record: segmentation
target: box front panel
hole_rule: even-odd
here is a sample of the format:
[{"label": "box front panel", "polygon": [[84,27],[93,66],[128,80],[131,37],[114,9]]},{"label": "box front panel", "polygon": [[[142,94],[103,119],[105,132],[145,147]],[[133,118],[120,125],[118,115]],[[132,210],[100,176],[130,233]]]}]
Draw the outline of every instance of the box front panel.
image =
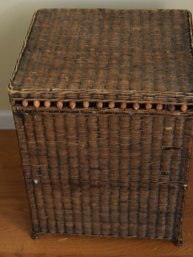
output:
[{"label": "box front panel", "polygon": [[181,223],[184,194],[186,188],[189,162],[191,150],[192,120],[183,116],[137,113],[132,113],[68,112],[28,112],[16,111],[15,118],[23,164],[24,174],[33,223],[33,231],[37,233],[58,233],[95,235],[143,237],[154,238],[164,238],[178,240],[181,236]]}]

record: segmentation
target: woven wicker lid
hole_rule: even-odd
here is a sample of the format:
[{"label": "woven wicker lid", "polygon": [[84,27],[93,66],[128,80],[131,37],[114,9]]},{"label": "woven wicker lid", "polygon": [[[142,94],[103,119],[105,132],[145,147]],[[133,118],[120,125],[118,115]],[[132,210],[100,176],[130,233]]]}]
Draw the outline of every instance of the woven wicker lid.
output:
[{"label": "woven wicker lid", "polygon": [[193,80],[192,35],[191,14],[184,10],[122,10],[100,9],[41,9],[35,14],[26,40],[9,87],[11,97],[40,98],[80,98],[97,99],[101,98],[118,99],[129,99],[134,100],[142,98],[158,99],[162,101],[182,101],[193,102]]}]

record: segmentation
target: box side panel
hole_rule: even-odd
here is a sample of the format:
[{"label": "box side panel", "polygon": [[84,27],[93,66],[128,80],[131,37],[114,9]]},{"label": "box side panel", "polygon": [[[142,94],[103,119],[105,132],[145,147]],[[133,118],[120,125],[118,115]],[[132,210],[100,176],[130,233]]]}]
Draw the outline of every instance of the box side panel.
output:
[{"label": "box side panel", "polygon": [[115,236],[126,236],[142,238],[163,238],[177,240],[181,237],[181,222],[185,189],[186,189],[189,162],[191,150],[192,120],[183,116],[131,114],[127,113],[103,113],[97,112],[93,113],[69,112],[20,112],[15,113],[20,146],[23,162],[24,173],[32,214],[34,231],[41,233],[58,233]]}]

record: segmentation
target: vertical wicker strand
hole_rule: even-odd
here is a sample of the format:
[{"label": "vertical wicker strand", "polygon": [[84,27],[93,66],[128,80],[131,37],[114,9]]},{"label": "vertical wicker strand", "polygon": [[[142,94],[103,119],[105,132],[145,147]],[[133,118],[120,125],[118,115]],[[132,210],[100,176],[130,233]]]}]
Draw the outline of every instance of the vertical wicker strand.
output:
[{"label": "vertical wicker strand", "polygon": [[28,136],[29,141],[28,142],[29,146],[29,150],[31,158],[32,178],[32,183],[34,183],[35,187],[36,196],[37,201],[38,213],[41,231],[43,232],[47,232],[47,222],[45,218],[46,216],[45,205],[44,196],[44,192],[42,184],[42,177],[39,158],[39,144],[38,139],[36,136],[36,126],[39,126],[39,116],[35,113],[30,113],[28,116],[28,121],[26,125],[26,132]]},{"label": "vertical wicker strand", "polygon": [[191,154],[192,146],[193,129],[192,124],[192,117],[189,117],[184,120],[185,124],[184,125],[183,141],[183,145],[182,149],[183,149],[181,157],[182,159],[181,164],[180,181],[184,181],[184,184],[180,184],[178,187],[178,193],[176,199],[176,210],[174,216],[173,239],[174,243],[179,244],[183,243],[182,242],[182,223],[184,211],[184,205],[185,191],[187,186],[189,174],[188,172],[190,165]]},{"label": "vertical wicker strand", "polygon": [[[44,117],[45,117],[46,125],[46,136],[47,140],[48,166],[50,170],[49,176],[50,175],[51,180],[50,185],[52,193],[53,201],[55,215],[56,221],[55,219],[56,225],[56,233],[64,233],[63,213],[62,202],[61,198],[62,200],[60,185],[60,177],[59,173],[60,173],[58,160],[57,155],[57,144],[55,132],[55,124],[57,117],[55,114],[46,113]],[[49,126],[48,123],[48,119],[49,121]],[[50,222],[54,222],[52,221],[50,220]]]},{"label": "vertical wicker strand", "polygon": [[140,202],[139,209],[139,227],[138,236],[141,238],[146,236],[147,235],[147,231],[148,213],[149,212],[148,207],[148,201],[150,190],[150,180],[149,180],[151,169],[151,154],[152,134],[152,122],[153,116],[149,115],[142,118],[141,131],[141,171],[140,178],[141,186],[139,194],[140,194],[140,199],[139,204]]},{"label": "vertical wicker strand", "polygon": [[113,228],[116,227],[117,220],[115,215],[112,214],[114,214],[114,210],[115,208],[115,213],[117,213],[116,194],[117,192],[116,181],[114,177],[114,168],[112,164],[112,158],[111,154],[112,152],[114,153],[115,151],[113,141],[113,137],[111,137],[113,133],[112,131],[114,131],[114,126],[112,126],[111,121],[111,120],[112,114],[108,115],[108,129],[107,127],[108,133],[108,158],[108,177],[107,182],[109,187],[108,188],[108,196],[109,201],[108,204],[108,209],[107,209],[109,217],[109,226],[107,227],[109,235],[113,234],[117,235],[117,231]]},{"label": "vertical wicker strand", "polygon": [[140,115],[137,114],[131,117],[131,131],[130,129],[131,137],[130,160],[130,179],[131,177],[130,186],[130,217],[129,232],[131,236],[136,236],[137,234],[138,211],[138,204],[139,196],[138,192],[139,186],[138,181],[138,177],[140,170],[139,171],[140,159],[140,125],[141,127],[140,120]]},{"label": "vertical wicker strand", "polygon": [[110,191],[110,195],[109,193],[110,201],[110,213],[111,233],[114,235],[119,236],[120,232],[120,173],[120,159],[119,144],[120,138],[119,140],[120,135],[119,122],[119,116],[116,114],[111,114],[108,121],[109,123],[109,171]]},{"label": "vertical wicker strand", "polygon": [[[151,196],[155,192],[152,192],[151,183],[152,165],[152,150],[153,132],[153,128],[154,130],[153,123],[154,117],[152,116],[150,116],[150,122],[149,122],[147,118],[148,125],[150,123],[150,127],[146,130],[148,135],[144,134],[148,137],[146,138],[147,142],[147,164],[147,172],[145,177],[144,175],[144,180],[147,180],[147,202],[145,210],[146,214],[147,212],[146,221],[146,228],[145,232],[146,232],[145,236],[148,237],[150,237],[152,232],[152,226],[150,226],[150,223],[152,218],[152,214],[150,210]],[[145,145],[143,148],[145,152]],[[148,148],[148,144],[149,142],[149,150]],[[149,140],[151,141],[148,142],[148,140]],[[142,172],[143,174],[143,169]],[[149,130],[149,134],[148,132]],[[143,166],[143,163],[142,164]]]},{"label": "vertical wicker strand", "polygon": [[46,153],[45,148],[44,139],[43,141],[44,135],[44,130],[43,132],[44,127],[40,125],[42,122],[42,114],[35,114],[34,117],[33,121],[34,127],[34,138],[36,143],[37,153],[37,159],[39,167],[39,177],[37,177],[37,184],[38,182],[41,186],[42,196],[44,204],[44,213],[42,213],[41,218],[44,224],[44,231],[49,232],[48,218],[49,216],[48,211],[46,207],[47,206],[46,197],[46,192],[47,188],[46,183],[44,180],[46,173],[45,175],[45,171],[47,168],[45,160]]},{"label": "vertical wicker strand", "polygon": [[151,51],[151,58],[150,56],[151,62],[151,69],[149,65],[147,73],[149,77],[148,80],[149,83],[151,83],[151,90],[154,91],[155,91],[156,87],[156,76],[157,74],[155,69],[156,69],[154,60],[155,50],[155,45],[157,44],[157,40],[155,43],[154,40],[155,37],[151,37],[154,35],[155,23],[156,16],[154,15],[155,13],[150,10],[149,13],[148,21],[148,25],[149,29],[148,34],[150,36],[149,40],[150,44],[149,44]]},{"label": "vertical wicker strand", "polygon": [[[140,25],[140,10],[136,10],[135,12],[131,12],[132,27],[132,33],[133,33],[131,42],[130,49],[132,49],[133,54],[132,55],[131,62],[131,66],[138,66],[143,67],[142,63],[142,50],[141,43],[142,45],[140,31],[139,32]],[[135,89],[136,91],[140,91],[141,83],[138,81],[141,81],[142,72],[141,69],[136,69],[135,72],[131,72],[130,75],[130,81],[131,85],[135,85]],[[140,41],[140,48],[136,48],[136,45],[139,44]]]},{"label": "vertical wicker strand", "polygon": [[[73,15],[72,10],[68,9],[66,13],[65,17],[58,15],[57,20],[58,24],[62,24],[61,26],[57,26],[57,29],[55,29],[55,36],[53,40],[50,40],[53,45],[54,45],[53,41],[58,43],[55,44],[56,46],[54,50],[51,51],[54,52],[59,52],[61,56],[65,56],[68,52],[68,48],[71,44],[69,43],[71,35],[71,27],[75,28],[76,20]],[[51,87],[60,87],[60,88],[62,92],[62,88],[67,82],[66,76],[65,72],[61,72],[59,77],[57,72],[55,72],[55,69],[51,69],[49,74],[52,76],[53,86]],[[60,70],[60,71],[64,71],[66,66],[67,62],[65,62],[63,58],[57,58],[57,64]],[[51,63],[54,63],[54,60],[52,59]],[[58,10],[58,14],[60,14],[60,10]]]},{"label": "vertical wicker strand", "polygon": [[66,140],[65,139],[64,143],[66,147],[66,165],[64,165],[64,168],[66,168],[66,170],[64,174],[65,177],[63,181],[64,185],[65,202],[66,208],[65,214],[66,218],[66,230],[68,234],[74,234],[74,215],[73,210],[72,193],[71,180],[70,163],[69,144],[69,138],[68,133],[69,127],[68,129],[69,121],[68,114],[65,114],[63,123],[64,125],[64,136]]},{"label": "vertical wicker strand", "polygon": [[79,172],[79,188],[80,196],[79,194],[80,210],[80,233],[83,234],[84,234],[83,214],[83,203],[82,196],[84,180],[83,177],[83,172],[84,172],[82,168],[82,157],[81,152],[85,150],[82,147],[82,143],[80,133],[81,128],[80,121],[82,117],[82,115],[77,115],[76,120],[76,125],[78,129],[77,132],[78,149],[78,154]]},{"label": "vertical wicker strand", "polygon": [[[50,77],[50,73],[52,70],[52,64],[54,56],[55,55],[51,55],[51,57],[48,55],[42,54],[45,52],[43,51],[39,51],[38,50],[39,56],[35,56],[33,53],[33,55],[36,61],[37,62],[33,62],[32,70],[38,70],[40,75],[42,76],[33,76],[32,78],[31,85],[33,85],[33,90],[38,91],[37,88],[39,85],[41,79],[41,85],[46,85],[46,84]],[[55,32],[55,30],[48,30],[45,25],[45,27],[46,29],[41,32],[45,35],[46,35],[45,42],[45,48],[43,49],[48,49],[51,51],[53,51],[55,47],[56,44],[53,44],[53,39]],[[53,24],[57,21],[58,17],[58,13],[54,12],[50,13],[52,14],[46,16],[47,23],[51,22]],[[46,63],[46,70],[44,65],[40,65],[43,63]],[[39,28],[37,31],[41,31]],[[34,46],[34,50],[36,47],[38,46]],[[26,85],[28,82],[29,81],[26,81]],[[36,53],[38,51],[33,51]],[[35,36],[38,38],[38,35]],[[27,67],[27,66],[28,65],[24,66]],[[36,41],[35,39],[34,42]],[[31,75],[31,70],[30,73]],[[28,77],[27,75],[26,78]]]},{"label": "vertical wicker strand", "polygon": [[56,177],[55,179],[53,171],[55,160],[55,153],[53,150],[53,145],[55,149],[55,142],[53,136],[53,124],[54,114],[46,113],[45,113],[42,118],[43,118],[44,130],[44,144],[46,148],[47,162],[47,171],[46,178],[47,176],[46,187],[46,198],[48,211],[50,212],[49,223],[50,229],[50,233],[54,233],[58,232],[59,223],[58,222],[57,212],[56,208],[57,208],[56,204],[57,192]]},{"label": "vertical wicker strand", "polygon": [[101,234],[101,208],[100,204],[101,200],[100,189],[100,178],[101,174],[100,163],[99,142],[99,116],[97,116],[96,133],[97,133],[96,142],[96,152],[98,160],[98,175],[96,179],[97,179],[96,195],[95,198],[96,203],[95,210],[96,216],[98,220],[98,221],[95,225],[94,230],[97,234]]},{"label": "vertical wicker strand", "polygon": [[[142,213],[140,209],[141,205],[140,191],[141,191],[144,185],[141,181],[141,172],[142,168],[141,159],[142,153],[141,142],[143,130],[142,125],[142,117],[140,114],[139,125],[138,124],[139,128],[138,127],[139,132],[137,136],[138,138],[138,142],[139,146],[138,153],[139,155],[137,167],[138,171],[136,175],[137,187],[138,192],[137,197],[137,237],[141,237],[139,235],[144,233],[144,229],[141,225],[141,219],[144,218]],[[144,202],[144,196],[142,201]]]},{"label": "vertical wicker strand", "polygon": [[172,161],[170,171],[171,171],[169,177],[169,189],[167,203],[166,216],[166,220],[165,233],[164,237],[171,240],[173,231],[172,231],[174,219],[173,219],[176,206],[175,205],[175,197],[177,192],[177,188],[176,183],[178,183],[179,176],[180,156],[181,149],[182,145],[182,141],[183,135],[182,136],[183,130],[183,121],[182,117],[178,118],[179,117],[175,118],[175,124],[173,133],[174,133],[173,143],[172,156]]},{"label": "vertical wicker strand", "polygon": [[[144,56],[145,49],[144,44],[144,32],[142,28],[142,25],[144,21],[143,20],[142,12],[143,13],[140,9],[138,12],[139,20],[139,24],[140,30],[139,35],[140,33],[139,40],[139,41],[141,45],[140,52],[141,50],[140,54],[141,58],[140,59],[141,63],[141,67],[145,67]],[[141,69],[140,79],[141,83],[140,87],[140,91],[144,89],[145,88],[144,85],[144,68]]]},{"label": "vertical wicker strand", "polygon": [[[97,41],[96,53],[95,58],[95,72],[93,74],[92,80],[94,81],[93,86],[96,87],[98,86],[98,83],[100,83],[100,87],[102,83],[101,78],[99,78],[99,75],[103,78],[104,75],[103,75],[106,71],[103,70],[105,69],[100,69],[100,72],[102,72],[102,77],[99,73],[99,66],[101,58],[100,59],[100,54],[102,50],[101,47],[102,43],[102,39],[103,41],[106,34],[105,32],[106,27],[104,25],[104,19],[102,18],[99,19],[97,19],[98,28],[98,32],[96,32],[96,34],[98,33],[99,34],[97,38],[97,39],[93,37],[94,41],[94,46],[96,43],[96,39]],[[101,11],[99,10],[97,11],[101,13]],[[102,14],[101,15],[102,17]],[[100,15],[99,16],[100,18]]]},{"label": "vertical wicker strand", "polygon": [[[60,42],[62,42],[62,43],[60,46],[62,45],[62,50],[60,55],[63,56],[68,55],[66,54],[70,52],[69,48],[72,46],[70,39],[72,38],[71,35],[71,30],[70,28],[74,27],[74,23],[76,22],[72,13],[72,10],[68,10],[67,19],[62,20],[63,24],[64,25],[60,27],[63,27],[62,35],[60,35]],[[61,61],[60,66],[59,65],[61,72],[59,77],[57,72],[55,72],[55,74],[57,77],[55,79],[55,84],[59,86],[58,87],[60,86],[61,92],[64,85],[67,86],[68,84],[68,78],[69,72],[67,68],[65,67],[69,65],[67,61],[66,63],[62,57],[60,60]],[[64,83],[65,81],[65,85]]]},{"label": "vertical wicker strand", "polygon": [[161,175],[159,179],[160,184],[161,183],[160,187],[160,191],[158,213],[157,226],[156,237],[159,238],[164,238],[165,236],[166,224],[166,220],[167,214],[166,214],[168,203],[168,198],[171,186],[170,178],[172,170],[171,168],[172,166],[173,149],[175,128],[175,118],[171,116],[167,116],[165,119],[165,123],[163,137],[162,154]]},{"label": "vertical wicker strand", "polygon": [[131,190],[131,184],[132,186],[131,178],[132,180],[131,175],[131,158],[132,160],[131,153],[131,126],[132,128],[131,123],[131,121],[132,117],[130,116],[128,116],[128,121],[129,131],[128,129],[129,137],[128,154],[129,163],[128,164],[128,182],[127,180],[128,184],[128,210],[127,208],[128,216],[128,236],[132,236],[132,231],[130,227],[131,219],[131,214],[130,216],[131,210],[131,195],[132,197]]},{"label": "vertical wicker strand", "polygon": [[164,117],[159,115],[158,116],[152,117],[152,133],[151,154],[151,171],[149,174],[150,188],[149,186],[150,193],[149,191],[148,207],[148,211],[147,232],[147,237],[155,238],[156,236],[156,229],[157,211],[159,199],[159,178],[161,170],[161,162],[162,154],[161,156],[162,145],[163,135],[164,121]]},{"label": "vertical wicker strand", "polygon": [[158,116],[154,118],[153,138],[152,149],[152,157],[153,161],[152,168],[152,180],[154,183],[155,196],[153,205],[155,209],[154,208],[155,214],[155,219],[153,224],[154,228],[153,230],[155,234],[154,233],[155,238],[163,238],[163,230],[164,214],[162,210],[163,209],[160,209],[161,204],[160,201],[162,201],[161,197],[163,194],[163,200],[165,205],[165,192],[167,189],[167,185],[161,184],[160,181],[162,169],[162,167],[164,160],[163,152],[162,148],[164,143],[164,137],[165,129],[168,117]]},{"label": "vertical wicker strand", "polygon": [[[157,36],[160,37],[156,40],[156,44],[160,52],[160,55],[164,58],[161,58],[157,59],[155,66],[156,68],[157,74],[156,78],[157,88],[160,92],[161,91],[164,85],[166,88],[167,80],[167,72],[165,72],[165,68],[167,64],[167,54],[165,44],[167,44],[167,40],[165,36],[166,33],[164,25],[165,25],[164,22],[159,22],[162,21],[163,12],[164,12],[163,10],[159,10],[158,13],[154,28],[157,29],[159,28],[159,32]],[[173,35],[172,31],[171,33],[170,31],[170,36]],[[166,26],[168,27],[168,23]]]},{"label": "vertical wicker strand", "polygon": [[[61,49],[59,49],[61,40],[61,35],[63,32],[63,26],[66,27],[65,25],[61,26],[58,26],[57,29],[53,29],[51,32],[50,37],[51,37],[49,41],[47,41],[48,47],[46,48],[51,50],[49,51],[52,53],[57,52]],[[55,58],[54,54],[51,54],[50,53],[49,58],[47,54],[47,58],[46,65],[47,71],[46,69],[46,74],[42,75],[45,80],[42,84],[46,84],[52,77],[52,86],[53,90],[56,86],[57,84],[57,79],[58,73],[51,67],[53,67],[52,65],[54,62],[54,58]],[[59,24],[61,21],[60,12],[58,9],[55,13],[54,21],[53,24]],[[58,42],[54,44],[53,41]],[[42,67],[40,66],[44,67],[44,65],[39,66]],[[65,40],[61,41],[64,42],[65,42]]]},{"label": "vertical wicker strand", "polygon": [[76,129],[76,113],[68,113],[66,116],[65,122],[67,135],[68,159],[69,171],[68,170],[69,182],[70,192],[71,204],[72,212],[72,216],[71,220],[72,224],[69,223],[69,228],[71,224],[71,228],[73,234],[79,233],[78,232],[80,228],[79,224],[80,212],[80,201],[79,203],[80,197],[79,199],[80,193],[79,181],[78,174],[79,176],[78,159],[78,147]]},{"label": "vertical wicker strand", "polygon": [[119,51],[118,58],[117,74],[117,79],[116,90],[120,90],[121,80],[121,73],[122,75],[121,66],[121,61],[123,60],[123,56],[125,49],[125,47],[123,47],[124,41],[123,41],[125,25],[124,12],[123,10],[120,10],[118,14],[119,18],[119,30],[118,32],[120,36],[119,37],[118,47]]},{"label": "vertical wicker strand", "polygon": [[145,88],[144,85],[144,74],[145,74],[144,70],[145,64],[144,59],[145,47],[144,40],[145,42],[144,37],[144,30],[142,29],[142,25],[144,21],[143,18],[143,13],[140,9],[139,14],[139,20],[140,34],[139,32],[140,36],[140,40],[139,41],[141,45],[140,51],[142,52],[140,52],[141,58],[141,63],[142,69],[141,67],[140,82],[141,80],[140,90],[143,90]]},{"label": "vertical wicker strand", "polygon": [[57,156],[59,168],[59,180],[61,192],[61,196],[62,196],[61,202],[63,210],[63,223],[61,224],[62,230],[66,233],[72,233],[71,228],[71,226],[69,231],[68,229],[68,216],[72,216],[72,213],[70,212],[71,208],[70,195],[70,188],[69,190],[70,185],[68,183],[69,179],[68,174],[69,169],[68,162],[67,146],[66,131],[65,122],[66,114],[64,114],[58,113],[57,115],[56,113],[55,124],[56,133],[57,149]]},{"label": "vertical wicker strand", "polygon": [[[109,15],[109,24],[107,33],[108,37],[108,47],[107,51],[108,55],[107,59],[108,63],[108,66],[112,68],[111,69],[109,68],[110,69],[105,69],[104,80],[105,78],[104,85],[104,89],[108,86],[110,90],[112,89],[113,85],[110,83],[109,85],[108,82],[109,78],[112,74],[112,77],[114,72],[115,72],[112,67],[112,53],[111,55],[112,51],[113,43],[114,43],[112,38],[113,30],[113,20],[112,15],[113,17],[113,12],[114,11],[110,10]],[[110,75],[110,71],[112,72]],[[112,71],[113,69],[113,73]]]},{"label": "vertical wicker strand", "polygon": [[60,149],[62,142],[60,139],[61,131],[59,130],[58,132],[58,128],[57,126],[60,120],[61,125],[62,123],[62,115],[59,113],[54,113],[53,116],[52,124],[51,124],[53,129],[50,134],[50,136],[55,143],[52,146],[52,155],[53,159],[51,165],[50,165],[52,170],[54,171],[55,169],[55,174],[51,176],[55,177],[51,180],[55,182],[53,186],[54,190],[55,202],[56,209],[57,225],[58,225],[57,229],[59,234],[64,234],[65,230],[65,223],[64,204],[63,200],[64,198],[62,184],[62,177],[63,169],[62,171],[63,165],[60,163],[62,163],[62,159],[60,157]]},{"label": "vertical wicker strand", "polygon": [[[170,74],[171,79],[170,84],[173,85],[171,84],[175,85],[174,91],[175,90],[181,91],[181,89],[179,86],[180,84],[178,80],[180,72],[180,66],[182,65],[178,65],[178,54],[177,56],[178,51],[178,47],[176,43],[178,41],[177,36],[178,32],[177,34],[175,30],[177,24],[174,21],[175,12],[172,10],[170,10],[169,13],[169,26],[166,27],[169,27],[169,32],[170,36],[168,37],[172,37],[171,41],[172,43],[171,47],[174,49],[172,49],[173,54],[173,58],[172,59],[174,60],[172,65],[173,75],[173,76]],[[184,81],[181,83],[184,84]],[[185,61],[185,65],[187,65],[186,63]],[[182,40],[183,42],[185,41],[183,40]],[[185,57],[184,60],[186,59]],[[160,41],[162,41],[161,39]],[[174,43],[175,41],[175,45]],[[179,27],[178,28],[179,30]],[[180,44],[181,46],[181,43]]]},{"label": "vertical wicker strand", "polygon": [[32,181],[33,174],[31,166],[31,162],[29,144],[28,145],[29,140],[27,130],[27,121],[24,115],[25,114],[21,115],[21,113],[15,112],[14,114],[14,118],[16,126],[18,139],[20,148],[21,158],[22,156],[23,171],[23,175],[25,180],[26,192],[28,196],[31,217],[32,219],[33,233],[39,233],[41,232],[39,219],[36,192],[34,183]]},{"label": "vertical wicker strand", "polygon": [[[82,39],[84,39],[84,44],[86,49],[84,51],[84,55],[83,59],[88,61],[89,57],[90,57],[92,52],[91,53],[92,45],[92,36],[90,36],[93,32],[93,17],[91,14],[91,13],[87,15],[87,23],[85,27],[84,28],[84,36],[82,36]],[[80,84],[85,84],[86,82],[85,78],[87,77],[88,72],[90,73],[91,71],[90,72],[91,68],[89,71],[88,70],[86,65],[82,65],[81,71],[80,74]],[[90,83],[90,81],[87,81],[87,83]],[[91,12],[91,10],[90,10],[87,12]],[[85,15],[86,17],[86,14]]]},{"label": "vertical wicker strand", "polygon": [[127,236],[128,234],[128,207],[129,203],[128,199],[129,191],[128,185],[129,177],[129,160],[128,156],[129,146],[129,139],[130,141],[129,134],[129,116],[124,114],[120,116],[120,144],[120,187],[121,191],[120,200],[120,235],[123,236]]},{"label": "vertical wicker strand", "polygon": [[[187,12],[185,11],[181,11],[183,12],[175,13],[175,17],[177,16],[179,23],[175,25],[175,21],[176,20],[172,19],[172,23],[173,33],[171,34],[175,34],[179,35],[175,37],[176,42],[176,47],[179,52],[185,49],[189,43],[191,39],[190,38],[190,33],[184,33],[184,31],[189,31],[191,26],[189,22],[184,22],[184,20],[188,20]],[[179,54],[179,59],[182,64],[178,67],[178,79],[179,83],[181,86],[180,90],[183,91],[191,90],[192,88],[192,78],[190,75],[192,71],[192,57],[191,60],[189,56],[193,57],[192,56],[192,51],[191,53],[188,51],[184,51],[184,58],[180,58]],[[183,85],[187,85],[188,83],[188,87]],[[177,33],[174,32],[178,31],[177,32]]]},{"label": "vertical wicker strand", "polygon": [[[81,45],[81,40],[85,40],[85,38],[83,35],[84,32],[86,27],[85,24],[87,16],[78,10],[76,11],[80,12],[78,16],[79,16],[78,20],[76,19],[74,19],[73,30],[74,28],[74,34],[76,31],[76,40],[73,40],[72,45],[73,45],[73,48],[71,48],[71,51],[73,51],[73,58],[76,59],[78,54],[79,45]],[[72,80],[76,80],[76,72],[77,62],[72,62],[71,65],[71,67],[68,73],[68,80],[67,87],[70,87],[71,83],[72,85]],[[82,35],[82,37],[80,37],[80,32]],[[73,37],[71,38],[73,39]],[[84,10],[83,11],[84,13]],[[79,77],[79,74],[78,75]]]},{"label": "vertical wicker strand", "polygon": [[[48,233],[54,233],[55,231],[55,224],[53,224],[53,220],[55,221],[54,207],[53,204],[52,191],[50,185],[49,187],[50,181],[49,172],[48,155],[48,151],[47,151],[45,134],[46,129],[44,115],[42,114],[37,114],[40,116],[38,117],[39,121],[37,125],[36,123],[36,128],[38,141],[39,153],[42,156],[39,159],[41,163],[41,181],[43,189],[43,196],[45,204],[45,210],[47,215],[43,216],[42,218],[47,220],[47,229]],[[42,124],[40,127],[40,123]],[[38,121],[33,121],[36,122]]]},{"label": "vertical wicker strand", "polygon": [[79,155],[80,175],[80,179],[81,199],[81,212],[82,232],[84,234],[91,234],[91,226],[90,221],[91,211],[89,203],[88,195],[89,191],[89,170],[88,149],[88,130],[87,126],[88,122],[88,114],[84,114],[84,115],[80,114],[77,118],[78,133],[79,143],[78,147]]},{"label": "vertical wicker strand", "polygon": [[[183,203],[182,203],[184,199],[184,192],[183,188],[181,184],[178,184],[178,187],[176,184],[175,199],[175,210],[172,217],[173,219],[173,224],[172,239],[175,244],[178,244],[181,239],[182,234],[181,233],[181,225],[182,219],[181,221],[182,215],[181,210]],[[183,149],[181,152],[181,159],[183,156],[184,151],[185,135],[185,123],[186,121],[184,119],[184,128],[182,148]],[[180,164],[180,177],[181,177],[183,166],[186,162],[187,161],[186,158],[183,158]]]},{"label": "vertical wicker strand", "polygon": [[80,178],[80,174],[81,172],[79,164],[80,163],[79,150],[78,143],[79,145],[78,124],[78,116],[81,114],[76,114],[75,117],[75,144],[76,148],[75,149],[76,153],[77,153],[75,158],[74,163],[77,163],[75,178],[77,185],[77,189],[74,194],[74,200],[75,206],[74,204],[75,220],[75,226],[76,234],[81,234],[82,232],[82,216],[81,211],[82,213],[81,197],[81,193]]},{"label": "vertical wicker strand", "polygon": [[[179,87],[178,80],[177,82],[178,72],[181,70],[177,70],[178,66],[179,68],[178,61],[176,58],[176,51],[175,47],[176,43],[175,44],[172,42],[176,41],[174,29],[176,25],[172,24],[172,14],[173,10],[169,10],[171,11],[166,12],[164,16],[162,16],[163,24],[165,25],[164,30],[164,48],[166,49],[170,49],[170,51],[168,51],[166,50],[165,58],[161,59],[164,61],[165,68],[166,66],[169,71],[170,69],[170,74],[166,73],[167,77],[166,76],[168,88],[172,91],[181,91],[181,89]],[[184,84],[185,81],[181,82]]]},{"label": "vertical wicker strand", "polygon": [[188,170],[190,165],[190,161],[192,157],[192,152],[191,154],[192,147],[191,149],[192,145],[193,130],[192,121],[192,116],[188,117],[187,116],[184,120],[184,130],[183,137],[184,135],[183,145],[182,150],[183,148],[182,155],[182,163],[181,170],[179,178],[179,181],[183,183],[187,183],[188,182],[189,174]]},{"label": "vertical wicker strand", "polygon": [[109,221],[109,198],[110,200],[109,193],[110,188],[109,177],[109,160],[108,145],[109,141],[108,128],[108,115],[104,115],[102,114],[100,115],[99,116],[99,149],[100,169],[100,173],[101,171],[100,178],[100,196],[101,194],[100,203],[100,209],[101,213],[100,217],[101,225],[101,235],[109,235],[110,228]]},{"label": "vertical wicker strand", "polygon": [[97,128],[97,122],[98,118],[96,116],[90,115],[89,114],[88,121],[88,150],[89,160],[90,180],[90,198],[91,204],[90,202],[91,207],[91,211],[92,229],[92,234],[99,234],[100,232],[99,221],[100,223],[99,216],[99,200],[98,202],[99,196],[99,191],[98,186],[99,188],[99,183],[98,179],[100,171],[99,168],[99,163],[97,141],[98,135]]}]

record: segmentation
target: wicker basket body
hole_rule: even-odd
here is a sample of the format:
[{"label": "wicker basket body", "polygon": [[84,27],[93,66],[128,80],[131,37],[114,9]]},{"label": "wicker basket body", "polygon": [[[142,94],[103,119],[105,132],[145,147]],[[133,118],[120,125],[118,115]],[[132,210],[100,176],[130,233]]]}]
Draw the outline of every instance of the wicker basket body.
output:
[{"label": "wicker basket body", "polygon": [[12,80],[9,87],[10,96],[19,142],[27,193],[31,212],[34,236],[45,233],[113,236],[164,239],[168,239],[180,244],[182,237],[182,221],[185,192],[187,188],[189,167],[191,155],[193,128],[192,57],[191,17],[188,11],[162,10],[157,11],[127,10],[65,10],[61,9],[49,10],[44,9],[36,13]]}]

